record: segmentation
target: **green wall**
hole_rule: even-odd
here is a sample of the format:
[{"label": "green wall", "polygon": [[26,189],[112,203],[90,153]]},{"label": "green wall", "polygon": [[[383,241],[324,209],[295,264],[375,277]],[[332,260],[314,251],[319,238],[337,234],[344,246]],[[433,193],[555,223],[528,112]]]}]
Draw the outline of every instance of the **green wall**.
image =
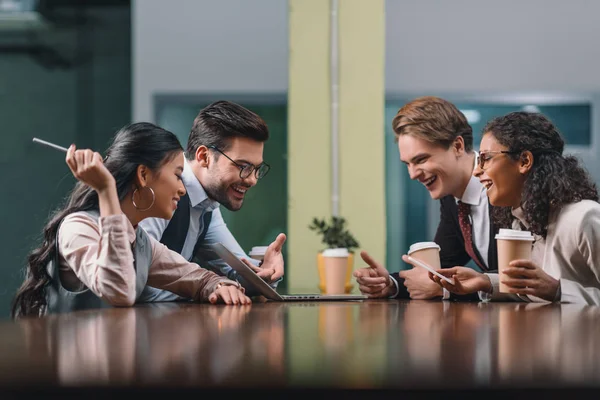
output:
[{"label": "green wall", "polygon": [[57,10],[63,21],[74,21],[79,17],[86,17],[85,23],[80,25],[65,25],[42,34],[40,40],[51,45],[76,64],[70,69],[51,69],[43,67],[28,55],[0,53],[0,119],[2,123],[0,154],[0,219],[2,227],[0,231],[0,254],[2,261],[0,268],[0,319],[8,319],[10,303],[16,290],[22,281],[22,271],[28,252],[38,245],[41,232],[50,211],[58,206],[75,182],[64,161],[64,154],[32,143],[32,137],[37,137],[66,146],[73,143],[103,151],[117,129],[130,122],[131,95],[130,60],[130,11],[128,6],[87,8],[64,8]]}]

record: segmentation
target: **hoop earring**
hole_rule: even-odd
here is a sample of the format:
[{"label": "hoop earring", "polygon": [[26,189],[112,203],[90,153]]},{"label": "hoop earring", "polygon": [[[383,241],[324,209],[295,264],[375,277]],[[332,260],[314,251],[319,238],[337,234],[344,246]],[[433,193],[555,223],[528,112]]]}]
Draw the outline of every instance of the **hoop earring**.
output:
[{"label": "hoop earring", "polygon": [[137,187],[132,194],[132,202],[137,211],[141,211],[141,212],[149,210],[154,205],[155,201],[155,194],[152,188],[148,186],[149,187],[143,187],[149,189],[152,195],[152,202],[149,207],[142,209],[139,208],[136,203],[134,197],[135,197],[135,193],[139,191],[139,190]]}]

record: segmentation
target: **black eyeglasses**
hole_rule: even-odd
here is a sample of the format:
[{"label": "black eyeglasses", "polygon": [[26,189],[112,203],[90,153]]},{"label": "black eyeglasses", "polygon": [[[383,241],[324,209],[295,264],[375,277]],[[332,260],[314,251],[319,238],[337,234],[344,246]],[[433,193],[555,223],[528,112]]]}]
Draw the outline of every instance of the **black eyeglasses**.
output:
[{"label": "black eyeglasses", "polygon": [[484,170],[485,166],[486,163],[492,158],[496,155],[501,154],[519,154],[522,152],[520,151],[488,151],[486,152],[480,152],[479,154],[478,161],[478,165],[481,170]]},{"label": "black eyeglasses", "polygon": [[221,150],[214,146],[209,146],[207,147],[217,151],[228,159],[236,166],[240,169],[240,179],[246,179],[254,172],[256,178],[259,179],[263,178],[270,170],[270,166],[264,162],[257,166],[250,164],[240,164],[235,161],[228,156]]}]

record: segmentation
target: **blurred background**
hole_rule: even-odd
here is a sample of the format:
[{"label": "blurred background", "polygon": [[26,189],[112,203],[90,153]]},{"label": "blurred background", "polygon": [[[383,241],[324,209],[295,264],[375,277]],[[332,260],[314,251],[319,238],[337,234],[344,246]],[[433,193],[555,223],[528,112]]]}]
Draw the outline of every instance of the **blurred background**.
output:
[{"label": "blurred background", "polygon": [[438,205],[419,184],[409,180],[405,167],[400,163],[390,121],[403,104],[420,95],[438,95],[457,104],[474,128],[477,149],[483,125],[491,118],[514,110],[541,111],[556,123],[567,140],[567,151],[578,155],[597,182],[600,178],[597,142],[600,135],[600,51],[595,43],[600,35],[600,2],[589,0],[339,0],[0,0],[0,189],[2,205],[0,209],[0,318],[8,318],[10,300],[20,283],[27,253],[38,245],[41,231],[49,213],[59,205],[74,183],[61,153],[31,143],[34,136],[65,146],[73,143],[103,152],[118,128],[132,121],[150,121],[174,132],[185,146],[194,117],[203,106],[220,99],[237,102],[262,115],[272,133],[263,158],[272,166],[270,174],[248,193],[243,209],[235,213],[224,211],[226,222],[245,250],[270,243],[279,232],[287,232],[285,290],[317,292],[316,253],[324,246],[308,226],[313,217],[344,216],[361,249],[369,251],[392,272],[406,268],[400,258],[412,242],[432,239],[439,219]]}]

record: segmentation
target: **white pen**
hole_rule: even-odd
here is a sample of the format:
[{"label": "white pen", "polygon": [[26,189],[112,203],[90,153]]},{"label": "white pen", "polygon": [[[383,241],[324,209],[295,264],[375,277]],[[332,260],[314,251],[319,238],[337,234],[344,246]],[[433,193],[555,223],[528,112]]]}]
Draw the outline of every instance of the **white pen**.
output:
[{"label": "white pen", "polygon": [[33,140],[33,142],[39,143],[56,149],[62,151],[66,153],[68,150],[67,148],[48,142],[34,137]]}]

